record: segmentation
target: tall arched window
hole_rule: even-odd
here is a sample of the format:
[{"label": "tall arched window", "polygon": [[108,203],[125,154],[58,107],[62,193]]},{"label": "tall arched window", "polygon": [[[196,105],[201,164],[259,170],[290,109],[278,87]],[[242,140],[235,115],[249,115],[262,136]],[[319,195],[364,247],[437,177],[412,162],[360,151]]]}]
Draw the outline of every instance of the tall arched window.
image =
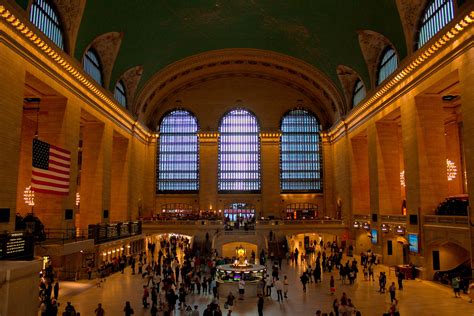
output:
[{"label": "tall arched window", "polygon": [[259,192],[261,187],[260,178],[260,148],[259,135],[260,129],[256,117],[248,111],[243,109],[235,109],[226,114],[222,119],[220,123],[219,130],[220,134],[219,139],[219,152],[218,156],[219,160],[218,185],[220,192]]},{"label": "tall arched window", "polygon": [[62,31],[62,26],[58,15],[55,9],[48,0],[34,0],[31,7],[30,14],[30,21],[40,30],[53,42],[64,51],[64,39]]},{"label": "tall arched window", "polygon": [[366,94],[366,91],[365,86],[361,80],[359,78],[354,85],[353,98],[353,107],[355,107],[361,100],[365,98]]},{"label": "tall arched window", "polygon": [[102,81],[102,75],[101,66],[98,55],[91,49],[89,49],[84,56],[83,61],[83,65],[84,69],[86,72],[88,74],[97,82],[102,86],[103,82]]},{"label": "tall arched window", "polygon": [[165,116],[162,120],[159,129],[159,140],[157,166],[157,192],[166,193],[195,192],[199,191],[199,162],[198,157],[199,147],[197,134],[198,130],[197,118],[189,112],[184,110],[174,110]]},{"label": "tall arched window", "polygon": [[291,111],[283,117],[281,124],[281,129],[282,133],[281,140],[281,168],[280,173],[281,187],[282,191],[322,191],[322,172],[320,132],[320,125],[316,117],[307,111],[300,109]]},{"label": "tall arched window", "polygon": [[377,85],[379,85],[388,77],[395,71],[398,66],[398,60],[396,52],[393,48],[389,46],[384,51],[380,60],[378,67]]},{"label": "tall arched window", "polygon": [[453,19],[454,15],[454,7],[453,0],[431,0],[427,6],[424,12],[422,20],[420,25],[417,44],[417,48],[421,47],[427,42],[439,31]]},{"label": "tall arched window", "polygon": [[126,93],[125,87],[122,80],[121,80],[117,82],[117,83],[114,90],[114,96],[117,101],[123,106],[125,107],[127,106],[127,102]]}]

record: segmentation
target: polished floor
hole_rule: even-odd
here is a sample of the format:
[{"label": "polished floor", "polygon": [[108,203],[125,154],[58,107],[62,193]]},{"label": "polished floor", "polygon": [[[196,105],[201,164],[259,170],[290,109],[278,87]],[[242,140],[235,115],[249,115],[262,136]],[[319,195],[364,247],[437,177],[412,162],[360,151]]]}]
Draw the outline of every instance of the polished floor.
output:
[{"label": "polished floor", "polygon": [[[102,287],[97,288],[94,281],[68,282],[61,282],[60,299],[61,304],[60,311],[62,312],[67,301],[72,302],[78,312],[85,316],[93,315],[98,303],[102,303],[107,315],[123,315],[124,301],[130,301],[136,315],[150,315],[149,309],[143,308],[141,302],[142,288],[144,281],[139,275],[131,275],[131,271],[127,267],[125,274],[116,274],[109,277]],[[401,315],[415,315],[419,316],[436,315],[474,315],[474,303],[469,303],[466,294],[461,298],[454,298],[453,292],[447,287],[427,281],[412,280],[404,282],[404,289],[396,294],[399,301],[399,310]],[[290,282],[288,299],[283,303],[277,303],[275,290],[270,298],[266,298],[264,306],[264,315],[314,315],[318,309],[324,312],[332,312],[332,302],[334,297],[329,294],[329,273],[325,273],[322,284],[309,284],[307,293],[303,292],[299,277],[301,270],[301,265],[287,265],[284,261],[282,269],[284,274],[288,275]],[[379,294],[378,289],[378,282],[365,281],[360,274],[355,285],[341,285],[336,271],[335,275],[337,288],[335,297],[340,298],[342,292],[346,292],[362,315],[382,315],[390,306],[390,299],[389,294]],[[237,300],[233,308],[232,316],[249,315],[257,315],[257,298],[246,298],[242,301]],[[187,296],[188,304],[199,304],[200,315],[211,300],[212,296],[196,295]],[[388,272],[386,267],[379,265],[375,269],[376,275],[383,270]],[[229,312],[223,308],[225,299],[221,297],[221,306],[224,316]],[[388,278],[388,284],[395,280],[393,273]],[[184,312],[177,311],[174,315],[184,315]]]}]

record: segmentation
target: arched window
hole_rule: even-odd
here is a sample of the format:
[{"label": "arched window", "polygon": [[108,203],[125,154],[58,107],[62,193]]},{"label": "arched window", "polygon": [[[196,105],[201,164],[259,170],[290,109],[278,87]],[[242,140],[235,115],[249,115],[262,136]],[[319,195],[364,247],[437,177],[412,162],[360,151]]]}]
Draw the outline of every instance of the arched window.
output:
[{"label": "arched window", "polygon": [[218,156],[219,160],[218,187],[220,192],[259,192],[261,187],[260,180],[260,157],[259,126],[256,117],[248,111],[243,109],[235,109],[226,114],[222,119],[219,128],[219,152]]},{"label": "arched window", "polygon": [[163,118],[159,128],[159,140],[157,166],[157,192],[166,193],[195,192],[199,191],[199,162],[198,157],[199,147],[197,134],[198,130],[197,120],[190,112],[183,110],[174,110],[168,114]]},{"label": "arched window", "polygon": [[366,94],[366,91],[365,86],[361,80],[359,78],[354,85],[353,98],[353,107],[355,107],[361,100],[365,98]]},{"label": "arched window", "polygon": [[429,3],[424,12],[419,31],[417,44],[417,48],[421,47],[427,42],[439,31],[453,19],[454,15],[454,5],[452,0],[433,0],[429,2]]},{"label": "arched window", "polygon": [[316,117],[305,110],[299,109],[291,111],[283,117],[281,124],[281,129],[282,133],[281,140],[281,159],[280,182],[282,191],[322,191],[322,173],[320,131],[320,125]]},{"label": "arched window", "polygon": [[127,101],[125,87],[121,79],[116,85],[114,91],[114,96],[117,101],[123,106],[126,107],[127,105]]},{"label": "arched window", "polygon": [[30,21],[40,30],[53,42],[64,51],[64,40],[62,30],[62,26],[60,22],[59,17],[54,7],[46,0],[34,0],[31,7],[30,14]]},{"label": "arched window", "polygon": [[86,72],[88,74],[97,82],[102,86],[103,82],[102,81],[102,73],[98,55],[91,49],[89,49],[86,53],[83,59],[83,65],[84,69]]},{"label": "arched window", "polygon": [[398,61],[396,52],[393,48],[389,47],[387,47],[384,51],[380,60],[378,67],[377,85],[379,85],[388,77],[395,71],[398,66]]}]

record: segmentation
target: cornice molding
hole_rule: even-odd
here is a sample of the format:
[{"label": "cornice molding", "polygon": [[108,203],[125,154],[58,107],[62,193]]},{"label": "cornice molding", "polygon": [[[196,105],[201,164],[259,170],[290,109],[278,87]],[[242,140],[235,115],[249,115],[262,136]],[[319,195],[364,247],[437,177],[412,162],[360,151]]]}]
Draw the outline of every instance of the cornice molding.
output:
[{"label": "cornice molding", "polygon": [[[332,143],[336,141],[347,133],[367,120],[386,106],[399,96],[405,93],[426,76],[426,72],[419,73],[417,76],[413,76],[427,63],[432,61],[435,56],[446,48],[450,44],[461,36],[465,34],[468,29],[471,29],[474,22],[474,11],[472,7],[459,17],[451,22],[433,38],[421,48],[410,58],[406,59],[392,75],[383,82],[386,82],[368,96],[343,119],[334,125],[328,132]],[[452,59],[462,47],[467,45],[472,46],[473,36],[469,36],[466,44],[458,46],[455,50],[448,52]],[[395,96],[390,94],[395,88],[403,84],[403,88],[398,91]],[[443,65],[447,62],[447,58],[442,58]],[[390,98],[380,102],[389,95]]]},{"label": "cornice molding", "polygon": [[[78,63],[62,51],[41,32],[37,32],[36,27],[28,21],[22,21],[18,16],[24,18],[21,14],[17,13],[14,8],[8,8],[4,5],[0,5],[0,22],[15,32],[15,38],[10,36],[4,32],[2,37],[12,45],[17,47],[17,50],[22,51],[24,56],[28,56],[30,61],[44,69],[45,72],[51,74],[57,79],[61,76],[60,82],[67,85],[74,93],[105,115],[122,126],[133,134],[145,141],[152,135],[148,129],[126,112],[120,104],[111,96],[111,92],[106,90],[102,87],[97,86],[93,81],[89,80],[82,68],[78,67]],[[79,85],[86,90],[96,98],[95,100],[88,97],[77,89]],[[18,42],[16,35],[32,45],[27,47]],[[52,64],[46,64],[40,61],[39,56],[46,58]],[[56,66],[63,73],[59,73],[52,65]]]}]

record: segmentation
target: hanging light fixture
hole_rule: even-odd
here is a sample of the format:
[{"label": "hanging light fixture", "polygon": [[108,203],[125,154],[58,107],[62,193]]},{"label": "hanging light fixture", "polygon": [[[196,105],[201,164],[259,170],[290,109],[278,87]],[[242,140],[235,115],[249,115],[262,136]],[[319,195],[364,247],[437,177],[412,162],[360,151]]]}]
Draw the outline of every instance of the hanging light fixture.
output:
[{"label": "hanging light fixture", "polygon": [[401,187],[406,187],[405,178],[405,172],[403,169],[400,173],[400,183]]},{"label": "hanging light fixture", "polygon": [[75,200],[76,202],[76,206],[79,206],[80,202],[80,194],[78,191],[76,194],[76,200]]},{"label": "hanging light fixture", "polygon": [[29,206],[34,206],[35,204],[34,200],[35,198],[35,194],[33,190],[32,191],[31,186],[29,186],[25,188],[23,196],[25,204]]},{"label": "hanging light fixture", "polygon": [[450,181],[454,180],[456,178],[457,174],[457,167],[454,162],[448,159],[446,160],[447,168],[447,180]]}]

